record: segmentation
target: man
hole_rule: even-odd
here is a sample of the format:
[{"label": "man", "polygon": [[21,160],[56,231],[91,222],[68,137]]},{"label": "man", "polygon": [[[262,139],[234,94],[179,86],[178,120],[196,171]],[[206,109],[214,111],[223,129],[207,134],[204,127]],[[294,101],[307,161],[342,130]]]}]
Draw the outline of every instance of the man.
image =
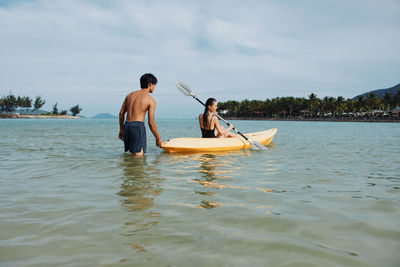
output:
[{"label": "man", "polygon": [[[147,140],[146,139],[146,131],[144,123],[146,112],[148,112],[148,122],[150,129],[155,137],[157,146],[161,148],[162,141],[157,130],[154,118],[156,104],[154,99],[150,95],[154,90],[157,83],[157,79],[152,73],[146,73],[140,78],[141,90],[134,91],[127,95],[122,105],[119,115],[119,123],[120,125],[119,138],[124,141],[125,152],[129,150],[135,158],[143,156],[146,151]],[[127,114],[125,124],[124,121],[126,112]]]}]

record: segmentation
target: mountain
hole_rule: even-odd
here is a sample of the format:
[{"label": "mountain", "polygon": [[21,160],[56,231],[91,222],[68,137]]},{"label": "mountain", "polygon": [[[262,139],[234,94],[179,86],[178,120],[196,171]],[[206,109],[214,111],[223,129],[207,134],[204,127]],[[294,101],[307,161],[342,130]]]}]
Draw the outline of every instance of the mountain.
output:
[{"label": "mountain", "polygon": [[96,115],[90,118],[94,119],[114,119],[118,118],[118,117],[108,113],[101,113]]},{"label": "mountain", "polygon": [[378,98],[383,98],[384,94],[387,92],[393,95],[397,93],[398,90],[400,90],[400,84],[397,85],[389,88],[383,89],[379,89],[367,92],[360,95],[355,96],[353,99],[354,100],[358,100],[356,99],[360,96],[364,96],[362,97],[367,98],[369,93],[374,93],[376,94]]}]

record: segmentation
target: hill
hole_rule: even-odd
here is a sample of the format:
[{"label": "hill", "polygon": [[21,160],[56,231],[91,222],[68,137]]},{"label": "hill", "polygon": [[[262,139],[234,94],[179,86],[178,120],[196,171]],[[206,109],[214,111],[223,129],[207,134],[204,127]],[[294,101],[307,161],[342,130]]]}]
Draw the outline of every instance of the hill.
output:
[{"label": "hill", "polygon": [[397,85],[389,88],[383,89],[379,89],[367,92],[356,96],[352,99],[355,100],[360,96],[364,96],[362,97],[367,98],[368,94],[373,93],[375,93],[376,94],[378,98],[383,98],[384,94],[387,92],[393,95],[397,93],[398,90],[400,90],[400,84]]},{"label": "hill", "polygon": [[96,115],[90,118],[94,119],[114,119],[118,118],[118,117],[108,113],[101,113]]}]

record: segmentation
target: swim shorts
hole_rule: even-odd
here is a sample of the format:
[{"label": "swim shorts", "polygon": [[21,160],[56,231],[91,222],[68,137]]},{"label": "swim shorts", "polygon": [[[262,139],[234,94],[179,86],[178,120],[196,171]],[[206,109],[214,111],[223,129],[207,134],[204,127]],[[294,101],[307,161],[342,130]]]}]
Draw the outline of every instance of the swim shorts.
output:
[{"label": "swim shorts", "polygon": [[143,148],[143,152],[146,153],[147,139],[146,133],[146,129],[143,121],[132,121],[130,122],[125,122],[124,127],[124,143],[125,151],[126,153],[129,149],[129,152],[134,153],[140,152]]}]

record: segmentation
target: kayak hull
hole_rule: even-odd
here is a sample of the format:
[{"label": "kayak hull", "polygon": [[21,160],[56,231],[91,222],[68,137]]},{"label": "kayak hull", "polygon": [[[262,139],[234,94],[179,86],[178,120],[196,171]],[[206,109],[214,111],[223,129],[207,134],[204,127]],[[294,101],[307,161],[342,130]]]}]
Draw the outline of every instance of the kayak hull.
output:
[{"label": "kayak hull", "polygon": [[[166,152],[171,153],[186,153],[207,152],[211,152],[228,151],[235,150],[251,148],[249,142],[247,141],[239,135],[235,137],[231,138],[195,138],[191,137],[185,138],[175,138],[163,143],[162,147]],[[270,144],[277,131],[276,127],[268,130],[264,131],[245,134],[250,140],[258,142],[264,145]]]}]

